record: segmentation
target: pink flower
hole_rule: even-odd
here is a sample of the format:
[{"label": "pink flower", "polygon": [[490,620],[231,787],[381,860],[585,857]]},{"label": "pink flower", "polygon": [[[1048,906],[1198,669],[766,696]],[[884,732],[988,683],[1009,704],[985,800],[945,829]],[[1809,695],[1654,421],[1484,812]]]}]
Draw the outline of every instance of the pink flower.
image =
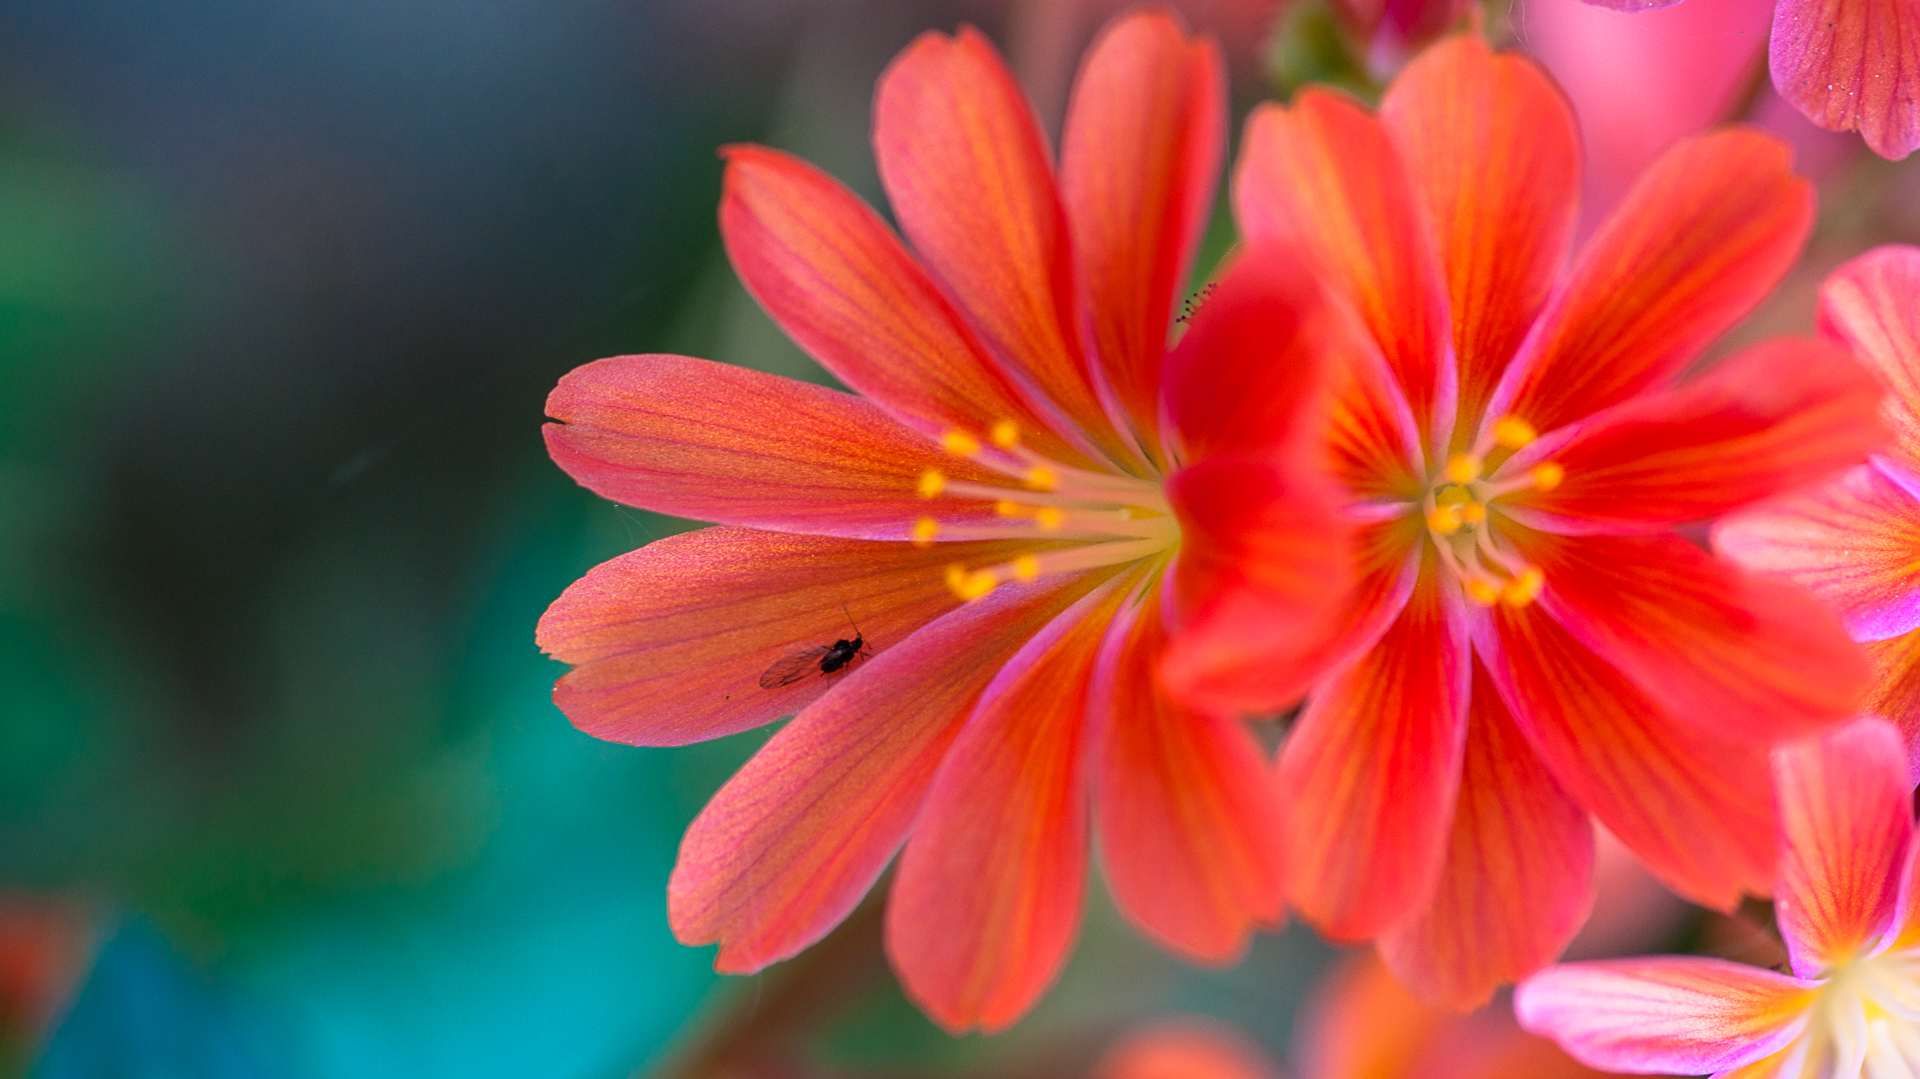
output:
[{"label": "pink flower", "polygon": [[1227,961],[1282,910],[1277,808],[1257,742],[1236,718],[1175,704],[1156,675],[1163,660],[1200,675],[1257,662],[1270,707],[1300,693],[1312,674],[1307,654],[1351,578],[1344,534],[1308,423],[1327,349],[1342,338],[1310,277],[1258,250],[1240,257],[1171,352],[1167,333],[1213,199],[1226,133],[1219,57],[1160,12],[1112,24],[1084,62],[1066,125],[1059,177],[1029,107],[993,49],[976,31],[921,35],[885,72],[876,95],[874,139],[881,175],[913,255],[869,208],[824,174],[773,149],[731,147],[720,218],[728,253],[746,285],[783,329],[860,396],[681,356],[605,359],[570,373],[548,399],[550,454],[580,482],[611,499],[721,525],[664,540],[598,567],[558,598],[538,627],[541,647],[576,668],[556,685],[555,701],[583,731],[623,743],[680,746],[796,715],[712,800],[688,831],[669,888],[671,925],[685,943],[719,942],[718,970],[749,973],[808,947],[847,915],[904,845],[887,910],[887,948],[909,994],[950,1029],[1006,1027],[1048,986],[1069,953],[1082,907],[1092,832],[1117,906],[1145,935],[1197,961]]},{"label": "pink flower", "polygon": [[1897,731],[1881,719],[1868,718],[1776,750],[1772,766],[1778,789],[1781,862],[1775,908],[1792,963],[1790,974],[1708,958],[1675,956],[1562,964],[1525,981],[1516,994],[1516,1012],[1527,1029],[1553,1038],[1576,1057],[1596,1067],[1639,1073],[1700,1074],[1742,1079],[1889,1079],[1914,1075],[1920,1067],[1920,918],[1912,796],[1904,747]]},{"label": "pink flower", "polygon": [[1232,1027],[1214,1020],[1198,1017],[1179,1017],[1159,1020],[1135,1030],[1109,1049],[1094,1070],[1094,1079],[1278,1079],[1279,1073],[1260,1049]]},{"label": "pink flower", "polygon": [[1884,452],[1819,489],[1723,519],[1713,531],[1716,548],[1752,568],[1777,573],[1808,588],[1838,610],[1853,638],[1865,642],[1875,667],[1875,682],[1865,708],[1896,722],[1913,745],[1920,745],[1920,248],[1898,245],[1878,248],[1838,268],[1826,281],[1819,296],[1822,333],[1847,345],[1879,374],[1891,392],[1883,408],[1896,439]]},{"label": "pink flower", "polygon": [[[1861,459],[1879,436],[1875,380],[1829,341],[1779,339],[1751,348],[1697,379],[1680,379],[1712,341],[1748,314],[1797,258],[1813,216],[1812,194],[1777,139],[1744,128],[1683,141],[1655,163],[1581,251],[1571,246],[1580,169],[1573,115],[1539,68],[1464,35],[1427,50],[1388,88],[1377,117],[1337,94],[1307,89],[1290,108],[1264,106],[1252,117],[1237,176],[1236,209],[1249,236],[1297,242],[1370,333],[1378,353],[1351,368],[1335,404],[1335,452],[1360,531],[1363,577],[1326,657],[1336,673],[1316,687],[1282,750],[1276,776],[1288,799],[1289,899],[1304,916],[1336,938],[1377,938],[1389,965],[1432,999],[1463,1009],[1555,957],[1587,915],[1594,815],[1682,895],[1725,909],[1772,881],[1765,747],[1851,715],[1867,680],[1866,662],[1830,613],[1798,588],[1746,572],[1699,549],[1679,528],[1830,475]],[[1225,700],[1231,679],[1176,672],[1197,699]]]}]

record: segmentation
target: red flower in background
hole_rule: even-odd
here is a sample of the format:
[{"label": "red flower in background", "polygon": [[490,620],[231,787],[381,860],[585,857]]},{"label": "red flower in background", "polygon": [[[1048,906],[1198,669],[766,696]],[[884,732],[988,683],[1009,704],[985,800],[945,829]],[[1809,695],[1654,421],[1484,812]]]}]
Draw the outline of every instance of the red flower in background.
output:
[{"label": "red flower in background", "polygon": [[1208,216],[1224,149],[1224,106],[1218,55],[1162,13],[1123,18],[1102,36],[1081,70],[1066,126],[1058,177],[1028,105],[984,37],[924,34],[893,62],[878,86],[874,138],[882,178],[914,255],[846,189],[799,160],[759,147],[730,149],[720,223],[731,259],[750,291],[794,339],[862,397],[682,356],[607,359],[570,373],[548,400],[550,454],[586,487],[632,505],[721,523],[614,559],[570,587],[539,623],[540,645],[576,668],[556,685],[555,701],[583,731],[629,744],[676,745],[722,736],[798,713],[713,799],[688,831],[669,889],[673,929],[687,943],[719,942],[718,970],[746,973],[797,953],[841,921],[905,843],[888,907],[887,947],[909,993],[948,1028],[1005,1027],[1054,977],[1077,931],[1092,830],[1118,907],[1147,935],[1190,958],[1225,961],[1282,911],[1277,809],[1257,743],[1237,719],[1176,706],[1154,674],[1177,628],[1176,662],[1210,671],[1258,661],[1281,705],[1311,680],[1301,663],[1350,579],[1343,527],[1308,418],[1326,346],[1340,336],[1311,279],[1257,252],[1241,258],[1170,353],[1169,323]]},{"label": "red flower in background", "polygon": [[[1778,139],[1738,128],[1683,142],[1656,163],[1567,267],[1580,170],[1573,116],[1538,68],[1465,35],[1425,52],[1389,87],[1377,117],[1337,94],[1308,89],[1290,109],[1266,105],[1251,118],[1234,197],[1249,236],[1298,242],[1371,333],[1378,354],[1352,368],[1336,402],[1335,451],[1358,518],[1363,577],[1327,659],[1341,671],[1316,689],[1282,750],[1276,777],[1288,800],[1289,883],[1294,907],[1336,938],[1378,938],[1388,964],[1431,999],[1464,1008],[1553,958],[1586,916],[1593,849],[1589,813],[1599,818],[1671,888],[1720,909],[1770,887],[1773,858],[1765,747],[1849,714],[1866,684],[1866,662],[1833,617],[1797,587],[1740,572],[1675,530],[1852,465],[1879,438],[1875,381],[1834,344],[1783,338],[1745,351],[1699,379],[1677,381],[1706,346],[1756,305],[1795,260],[1812,220],[1813,198]],[[1242,669],[1229,675],[1181,671],[1178,689],[1217,706],[1273,689]]]}]

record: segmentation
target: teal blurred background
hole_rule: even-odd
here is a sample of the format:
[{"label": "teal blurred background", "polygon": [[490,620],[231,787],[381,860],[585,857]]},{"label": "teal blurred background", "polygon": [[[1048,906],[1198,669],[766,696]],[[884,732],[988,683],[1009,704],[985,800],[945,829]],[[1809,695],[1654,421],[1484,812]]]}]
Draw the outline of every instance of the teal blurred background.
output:
[{"label": "teal blurred background", "polygon": [[[602,744],[575,732],[547,700],[559,667],[536,652],[531,628],[547,602],[594,563],[688,525],[594,499],[548,463],[539,436],[544,394],[572,366],[622,351],[681,351],[819,378],[732,283],[714,228],[721,143],[766,140],[811,157],[878,199],[865,141],[870,87],[885,61],[918,30],[975,21],[1011,48],[1048,118],[1057,117],[1074,55],[1111,4],[774,0],[16,0],[0,8],[0,958],[0,1073],[63,1077],[597,1077],[718,1070],[716,1053],[769,1074],[1083,1074],[1101,1044],[1137,1018],[1172,1008],[1225,1015],[1276,1048],[1323,948],[1297,933],[1263,940],[1246,966],[1199,973],[1157,956],[1099,904],[1061,992],[1007,1037],[950,1041],[916,1015],[887,975],[867,912],[810,958],[752,979],[717,979],[709,950],[679,947],[664,922],[664,884],[686,821],[764,734],[673,752]],[[1234,36],[1239,76],[1272,4],[1189,5]]]}]

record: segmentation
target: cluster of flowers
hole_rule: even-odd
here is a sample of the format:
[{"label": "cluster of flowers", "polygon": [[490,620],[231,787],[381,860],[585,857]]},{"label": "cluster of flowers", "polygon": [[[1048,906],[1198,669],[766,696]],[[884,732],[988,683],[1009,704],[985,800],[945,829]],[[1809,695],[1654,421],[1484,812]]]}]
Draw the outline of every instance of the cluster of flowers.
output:
[{"label": "cluster of flowers", "polygon": [[[718,523],[608,561],[564,592],[539,624],[540,645],[572,666],[555,700],[583,731],[632,745],[687,745],[793,716],[690,826],[669,888],[672,927],[686,943],[719,942],[718,970],[750,972],[806,949],[847,915],[894,860],[885,939],[906,992],[949,1030],[1005,1028],[1043,994],[1072,949],[1093,849],[1117,907],[1143,935],[1196,962],[1229,962],[1289,908],[1332,939],[1374,941],[1387,967],[1429,1002],[1468,1010],[1520,978],[1520,1018],[1594,1066],[1760,1075],[1909,1075],[1920,1062],[1920,926],[1911,911],[1909,737],[1862,711],[1910,721],[1920,680],[1920,248],[1883,248],[1837,270],[1824,289],[1820,337],[1770,339],[1695,373],[1710,346],[1761,302],[1800,256],[1815,206],[1782,141],[1752,128],[1719,129],[1673,147],[1576,250],[1580,141],[1569,105],[1539,68],[1466,32],[1437,42],[1406,65],[1375,110],[1316,88],[1250,116],[1231,183],[1241,241],[1197,302],[1183,302],[1226,155],[1226,94],[1218,52],[1151,10],[1110,24],[1079,73],[1056,160],[1000,57],[978,33],[924,34],[883,75],[875,102],[874,149],[903,240],[852,193],[806,163],[761,146],[730,147],[720,221],[731,262],[758,302],[852,394],[683,356],[618,356],[576,369],[548,399],[550,454],[584,486],[629,505]],[[1597,820],[1675,893],[1714,909],[1777,893],[1792,975],[1696,959],[1546,967],[1588,918]],[[1275,761],[1249,724],[1295,713]]]}]

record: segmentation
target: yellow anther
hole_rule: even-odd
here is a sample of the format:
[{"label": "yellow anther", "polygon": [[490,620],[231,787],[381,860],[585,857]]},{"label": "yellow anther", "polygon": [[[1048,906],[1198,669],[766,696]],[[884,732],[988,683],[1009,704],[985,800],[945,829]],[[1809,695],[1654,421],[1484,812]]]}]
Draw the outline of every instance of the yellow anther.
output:
[{"label": "yellow anther", "polygon": [[1018,503],[1006,500],[1000,500],[995,503],[995,513],[1002,517],[1017,517],[1023,514],[1024,507]]},{"label": "yellow anther", "polygon": [[923,472],[918,481],[917,489],[920,496],[924,498],[930,498],[940,495],[944,489],[946,482],[944,475],[940,471],[931,469]]},{"label": "yellow anther", "polygon": [[914,526],[911,535],[912,542],[917,546],[923,547],[930,546],[939,530],[939,524],[930,517],[920,517]]},{"label": "yellow anther", "polygon": [[1469,599],[1478,605],[1489,608],[1498,602],[1502,594],[1502,589],[1493,583],[1481,578],[1472,578],[1465,582],[1465,590]]},{"label": "yellow anther", "polygon": [[1054,471],[1044,466],[1037,466],[1029,470],[1025,478],[1026,485],[1032,489],[1044,491],[1052,489],[1058,483],[1058,476]]},{"label": "yellow anther", "polygon": [[1017,425],[1011,419],[1003,419],[994,424],[990,431],[990,439],[994,445],[1002,449],[1010,449],[1019,443],[1019,434]]},{"label": "yellow anther", "polygon": [[1057,507],[1045,506],[1034,510],[1034,518],[1041,528],[1047,530],[1057,530],[1063,525],[1065,518],[1064,512]]},{"label": "yellow anther", "polygon": [[1532,425],[1518,416],[1509,414],[1496,421],[1493,430],[1494,438],[1498,445],[1511,449],[1517,449],[1528,445],[1537,438],[1537,433]]},{"label": "yellow anther", "polygon": [[942,437],[942,445],[949,452],[956,455],[969,457],[977,453],[980,449],[980,445],[977,439],[970,435],[957,430],[948,430]]},{"label": "yellow anther", "polygon": [[1473,524],[1485,520],[1487,512],[1486,507],[1482,503],[1468,501],[1451,508],[1452,515],[1464,524]]},{"label": "yellow anther", "polygon": [[1565,478],[1565,468],[1555,462],[1545,462],[1534,467],[1529,474],[1535,488],[1542,491],[1549,491],[1557,487]]},{"label": "yellow anther", "polygon": [[959,593],[968,576],[967,572],[961,564],[956,563],[947,565],[945,571],[945,581],[950,590]]},{"label": "yellow anther", "polygon": [[970,601],[988,593],[1000,583],[996,574],[990,568],[969,573],[956,564],[948,567],[946,574],[946,582],[951,591],[960,599]]},{"label": "yellow anther", "polygon": [[1442,506],[1426,514],[1426,522],[1431,531],[1440,535],[1450,535],[1458,530],[1460,523],[1454,516],[1453,508]]},{"label": "yellow anther", "polygon": [[1038,558],[1030,554],[1024,554],[1015,558],[1012,563],[1012,572],[1016,579],[1023,581],[1030,581],[1039,575],[1040,565]]},{"label": "yellow anther", "polygon": [[1536,599],[1541,592],[1544,582],[1544,573],[1537,567],[1529,566],[1517,577],[1509,581],[1501,591],[1500,598],[1508,605],[1516,608],[1525,607]]},{"label": "yellow anther", "polygon": [[1478,455],[1462,453],[1453,455],[1446,463],[1443,472],[1446,479],[1453,483],[1464,484],[1472,482],[1480,477],[1483,463]]}]

